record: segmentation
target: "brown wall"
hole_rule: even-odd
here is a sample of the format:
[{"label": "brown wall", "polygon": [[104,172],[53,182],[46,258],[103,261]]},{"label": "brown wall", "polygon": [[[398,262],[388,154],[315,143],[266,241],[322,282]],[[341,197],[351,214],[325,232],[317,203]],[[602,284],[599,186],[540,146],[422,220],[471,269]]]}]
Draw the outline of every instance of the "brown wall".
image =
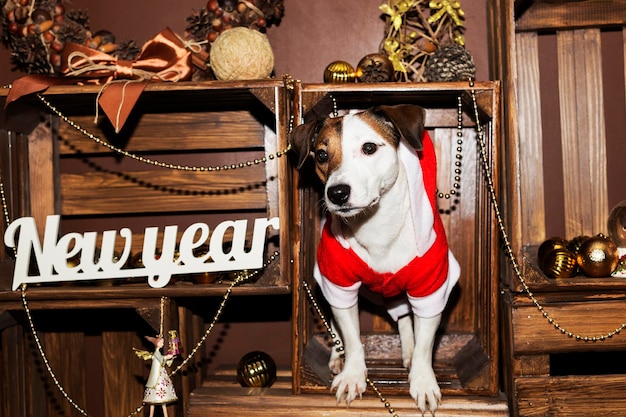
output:
[{"label": "brown wall", "polygon": [[[384,25],[378,7],[383,0],[319,0],[313,1],[285,0],[285,16],[280,26],[270,28],[268,33],[276,58],[275,73],[279,76],[287,73],[304,82],[321,82],[325,66],[336,59],[346,60],[354,65],[366,54],[377,51],[383,36]],[[176,7],[172,7],[173,2],[165,0],[142,0],[126,1],[116,0],[96,2],[92,0],[75,0],[66,4],[69,9],[88,11],[92,30],[106,29],[111,31],[121,40],[132,39],[141,44],[164,28],[169,27],[177,33],[183,33],[186,25],[185,19],[193,10],[204,6],[206,2],[195,0],[179,0]],[[462,4],[467,16],[466,25],[467,48],[475,57],[479,81],[488,79],[486,0],[467,0]],[[22,74],[10,71],[10,54],[5,48],[0,48],[0,85],[6,85]]]}]

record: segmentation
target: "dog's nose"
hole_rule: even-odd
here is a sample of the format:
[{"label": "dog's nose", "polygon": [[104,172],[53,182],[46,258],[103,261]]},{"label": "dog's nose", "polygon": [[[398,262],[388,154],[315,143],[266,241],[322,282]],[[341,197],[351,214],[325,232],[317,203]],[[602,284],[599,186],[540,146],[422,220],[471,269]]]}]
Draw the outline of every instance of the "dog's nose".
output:
[{"label": "dog's nose", "polygon": [[328,198],[332,203],[337,205],[341,205],[345,204],[348,200],[350,195],[351,190],[349,185],[345,184],[338,184],[340,185],[333,186],[328,188],[327,193]]}]

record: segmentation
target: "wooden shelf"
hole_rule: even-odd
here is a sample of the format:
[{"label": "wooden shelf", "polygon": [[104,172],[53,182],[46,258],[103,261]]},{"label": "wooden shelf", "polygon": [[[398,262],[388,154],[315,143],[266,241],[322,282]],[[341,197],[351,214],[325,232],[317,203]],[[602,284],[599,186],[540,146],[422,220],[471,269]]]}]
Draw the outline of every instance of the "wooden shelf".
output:
[{"label": "wooden shelf", "polygon": [[[217,414],[226,414],[230,415],[243,414],[256,417],[272,416],[291,417],[345,416],[354,417],[377,417],[389,413],[382,402],[369,388],[362,399],[355,400],[349,407],[337,403],[336,398],[328,390],[315,394],[293,394],[290,387],[291,375],[288,370],[279,370],[277,382],[271,388],[242,388],[236,381],[236,367],[222,367],[201,386],[192,393],[190,401],[189,417],[204,417]],[[505,399],[501,397],[460,396],[446,395],[436,413],[438,417],[466,416],[487,417],[509,417]],[[415,416],[420,415],[413,400],[407,395],[387,395],[384,387],[379,386],[385,397],[399,416]]]}]

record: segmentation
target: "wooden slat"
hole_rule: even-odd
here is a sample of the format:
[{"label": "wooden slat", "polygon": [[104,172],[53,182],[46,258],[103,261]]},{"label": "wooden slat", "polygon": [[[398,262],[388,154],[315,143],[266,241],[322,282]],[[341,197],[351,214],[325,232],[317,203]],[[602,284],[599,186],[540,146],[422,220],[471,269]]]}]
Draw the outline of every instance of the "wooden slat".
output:
[{"label": "wooden slat", "polygon": [[576,236],[582,234],[593,235],[605,230],[608,207],[606,161],[606,146],[604,122],[601,57],[600,50],[601,42],[599,28],[557,32],[559,83],[563,156],[566,236]]},{"label": "wooden slat", "polygon": [[[621,349],[626,349],[626,335],[619,334],[603,341],[582,341],[562,333],[554,328],[537,308],[533,304],[521,306],[512,306],[513,335],[512,336],[513,350],[517,355],[532,354],[544,354],[558,352]],[[626,305],[623,300],[612,300],[608,297],[596,302],[582,300],[551,304],[542,303],[549,314],[560,326],[575,334],[586,335],[591,337],[605,335],[621,326],[626,316]]]},{"label": "wooden slat", "polygon": [[528,31],[565,29],[606,26],[620,26],[626,24],[626,3],[622,0],[598,0],[576,1],[556,1],[536,1],[516,20],[516,31]]},{"label": "wooden slat", "polygon": [[61,179],[63,186],[61,192],[62,203],[61,214],[69,215],[194,211],[260,209],[266,208],[266,199],[265,172],[262,166],[254,166],[244,169],[207,173],[171,171],[145,171],[128,173],[126,177],[95,172],[80,174],[62,174]]},{"label": "wooden slat", "polygon": [[103,331],[102,336],[103,382],[105,417],[125,416],[138,408],[142,402],[144,387],[142,383],[146,370],[146,364],[132,352],[132,348],[144,348],[142,341],[134,331]]},{"label": "wooden slat", "polygon": [[30,201],[30,216],[34,217],[38,226],[38,233],[43,237],[43,230],[45,222],[45,217],[50,214],[56,205],[55,194],[56,184],[54,159],[50,157],[54,155],[53,142],[50,138],[50,128],[44,123],[40,123],[28,137],[29,159],[28,180],[28,187],[27,194],[31,196]]},{"label": "wooden slat", "polygon": [[[224,112],[182,113],[146,113],[141,116],[136,126],[132,126],[132,138],[124,131],[119,135],[112,134],[110,125],[100,119],[101,123],[95,124],[92,116],[72,116],[71,120],[100,138],[129,152],[148,151],[165,151],[180,150],[191,151],[201,149],[226,149],[263,146],[263,127],[249,111],[222,111]],[[110,151],[106,147],[88,138],[66,123],[62,123],[59,129],[61,142],[60,154],[73,154],[78,151],[84,153],[97,153]]]},{"label": "wooden slat", "polygon": [[[348,408],[343,404],[337,404],[336,398],[327,392],[316,394],[291,395],[289,389],[278,388],[250,389],[227,386],[221,387],[209,386],[196,390],[191,398],[189,417],[203,417],[209,415],[244,415],[258,417],[316,417],[320,416],[375,417],[389,414],[383,404],[370,390],[361,399],[355,400]],[[454,396],[446,396],[435,414],[439,417],[466,416],[485,417],[509,417],[508,408],[504,399]],[[413,416],[420,415],[413,400],[408,396],[385,396],[397,414],[401,416]]]},{"label": "wooden slat", "polygon": [[521,220],[522,236],[522,244],[524,245],[534,242],[542,242],[545,238],[544,176],[542,163],[543,151],[543,144],[539,68],[538,37],[536,33],[522,33],[515,36],[516,41],[517,85],[517,109],[520,144],[519,148],[520,164],[520,192],[523,197],[521,201],[523,215]]},{"label": "wooden slat", "polygon": [[[80,332],[70,331],[66,332],[45,332],[43,336],[43,345],[51,368],[54,372],[60,384],[76,404],[83,407],[86,402],[86,382],[83,344],[84,334]],[[49,391],[54,396],[48,403],[49,415],[63,415],[77,417],[82,415],[61,395],[58,389],[51,380],[47,378]]]},{"label": "wooden slat", "polygon": [[545,416],[576,417],[585,415],[592,416],[609,416],[622,417],[626,408],[626,375],[602,375],[596,376],[542,377],[522,378],[516,379],[515,386],[517,395],[516,404],[520,416],[534,417]]},{"label": "wooden slat", "polygon": [[[523,198],[520,182],[522,178],[519,137],[517,98],[516,94],[517,88],[518,71],[515,33],[514,28],[514,0],[489,0],[490,23],[493,42],[492,47],[494,56],[492,70],[496,78],[502,80],[503,102],[500,114],[501,118],[501,128],[499,133],[502,140],[497,146],[501,146],[502,162],[502,177],[506,182],[506,198],[502,199],[502,212],[507,213],[505,220],[508,234],[512,247],[513,253],[521,253],[523,237],[522,230],[522,218],[526,214],[523,210],[522,203]],[[513,286],[514,280],[509,269],[505,269],[502,278],[505,284]]]}]

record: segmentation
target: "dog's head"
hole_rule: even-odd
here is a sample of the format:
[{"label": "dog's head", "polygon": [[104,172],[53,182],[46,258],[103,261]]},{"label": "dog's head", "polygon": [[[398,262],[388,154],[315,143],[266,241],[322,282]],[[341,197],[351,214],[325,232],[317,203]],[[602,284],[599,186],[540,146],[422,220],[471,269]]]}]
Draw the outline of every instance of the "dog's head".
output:
[{"label": "dog's head", "polygon": [[425,113],[423,108],[413,105],[396,105],[394,106],[380,106],[358,113],[351,113],[341,117],[328,118],[303,124],[294,128],[290,138],[291,144],[298,156],[298,169],[310,157],[314,159],[316,173],[325,185],[325,195],[326,205],[330,212],[345,217],[350,217],[376,206],[382,194],[396,181],[398,174],[398,161],[397,150],[401,140],[417,150],[421,150]]}]

